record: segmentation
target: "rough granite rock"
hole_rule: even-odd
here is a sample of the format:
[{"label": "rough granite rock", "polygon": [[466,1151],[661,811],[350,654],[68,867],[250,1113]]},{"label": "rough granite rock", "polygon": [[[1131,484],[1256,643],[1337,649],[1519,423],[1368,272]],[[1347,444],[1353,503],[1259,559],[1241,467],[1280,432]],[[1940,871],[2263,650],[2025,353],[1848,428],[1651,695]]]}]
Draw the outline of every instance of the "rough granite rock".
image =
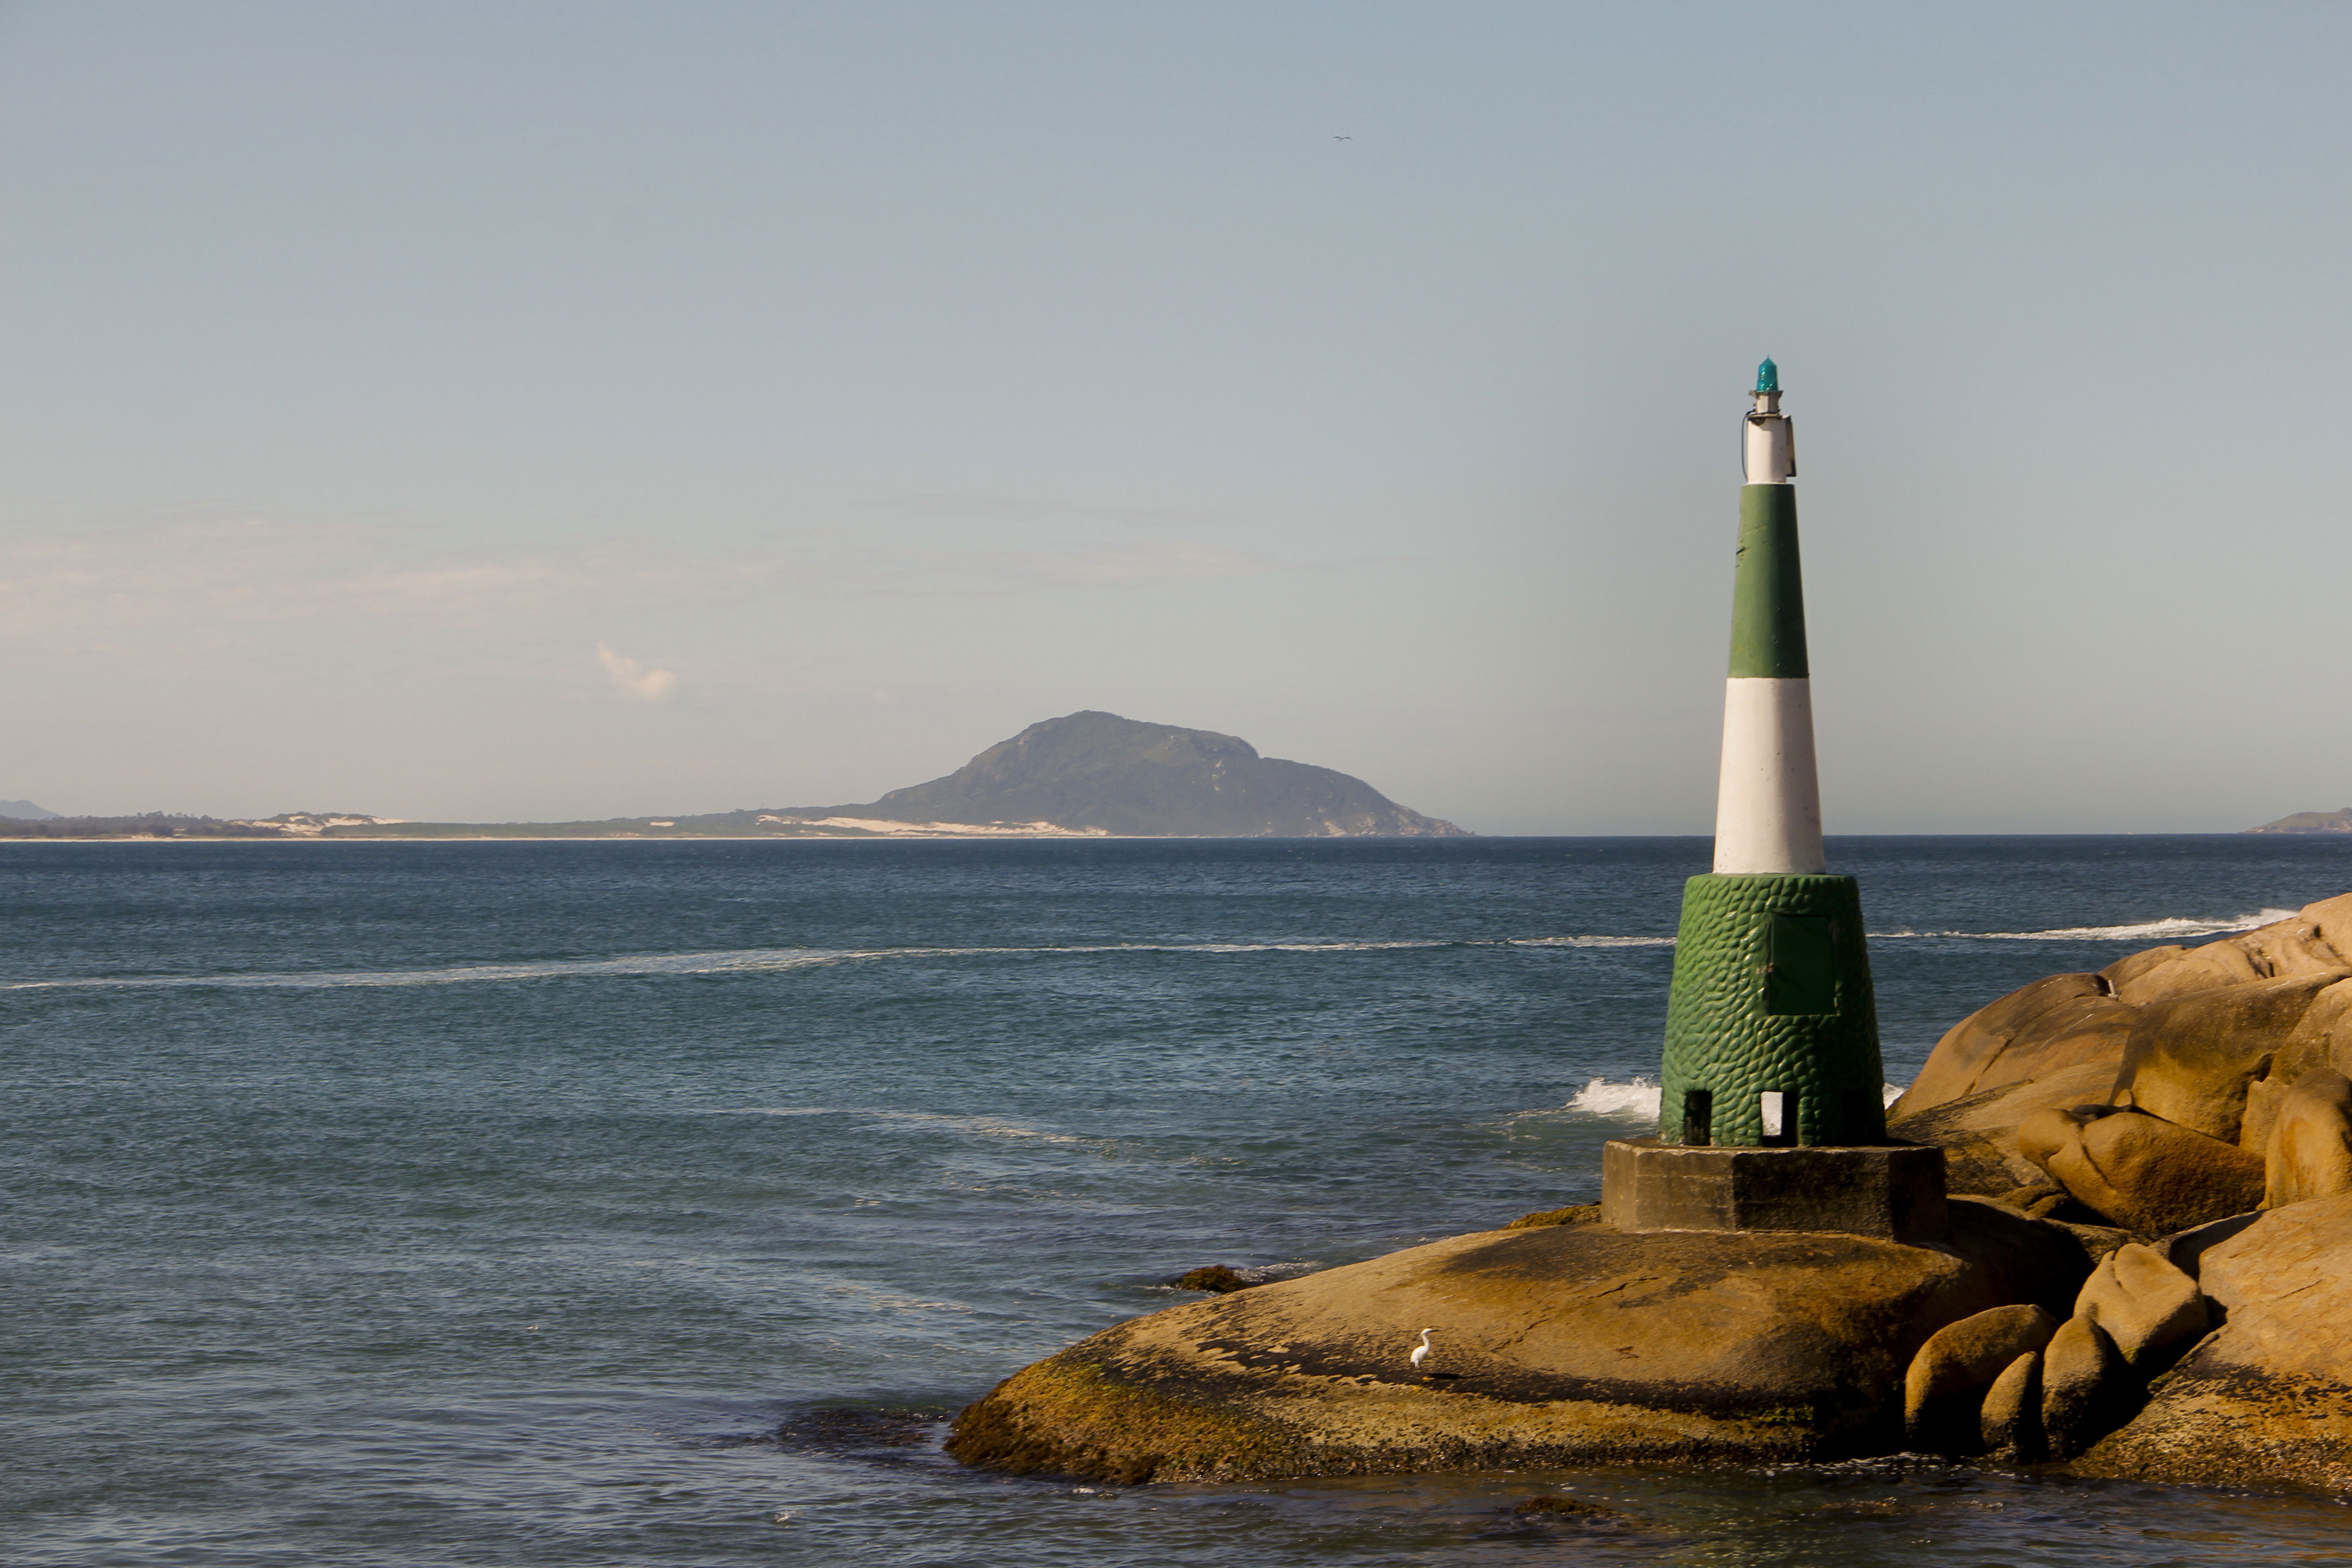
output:
[{"label": "rough granite rock", "polygon": [[2120,1000],[2137,1005],[2170,996],[2352,966],[2352,893],[2307,905],[2294,917],[2192,948],[2168,944],[2131,955],[2102,971]]},{"label": "rough granite rock", "polygon": [[2067,1458],[2080,1453],[2117,1426],[2131,1412],[2140,1387],[2106,1333],[2086,1316],[2068,1318],[2042,1352],[2041,1423],[2047,1452],[2053,1458]]},{"label": "rough granite rock", "polygon": [[2040,1111],[2018,1127],[2019,1150],[2084,1205],[2121,1226],[2157,1236],[2193,1226],[2255,1206],[2263,1191],[2263,1169],[2262,1159],[2240,1148],[2146,1113],[2098,1106]]},{"label": "rough granite rock", "polygon": [[[2147,1109],[2179,1121],[2168,1095],[2206,1105],[2210,1090],[2173,1081],[2208,1070],[2214,1079],[2260,1079],[2263,1057],[2276,1056],[2269,1073],[2284,1072],[2288,1081],[2316,1066],[2336,1065],[2336,1049],[2352,1050],[2352,893],[2308,905],[2292,918],[2198,946],[2165,945],[2129,955],[2098,973],[2052,975],[1989,1004],[1947,1031],[1914,1083],[1888,1111],[1897,1123],[1936,1108],[2004,1086],[2047,1080],[2071,1069],[2105,1068],[2119,1075],[2133,1053],[2150,1061]],[[2268,995],[2247,1005],[2268,1042],[2248,1053],[2234,1032],[2247,1023],[2236,1003],[2209,1003],[2178,1011],[2159,1005],[2226,988],[2263,987],[2288,981],[2286,1000]],[[2196,1113],[2218,1121],[2236,1090],[2222,1081],[2220,1104]],[[2208,1064],[2191,1035],[2218,1046],[2220,1060]],[[2192,1117],[2186,1124],[2223,1136]],[[2105,1091],[2084,1096],[2085,1101],[2107,1101]]]},{"label": "rough granite rock", "polygon": [[2110,1103],[2135,1108],[2217,1140],[2239,1144],[2251,1083],[2267,1077],[2322,993],[2352,976],[2352,969],[2335,967],[2310,973],[2267,979],[2149,1002],[2139,1008]]},{"label": "rough granite rock", "polygon": [[1911,1361],[1905,1379],[1905,1427],[1907,1444],[1916,1450],[1962,1454],[1975,1451],[1981,1444],[1982,1408],[1990,1388],[2018,1360],[2032,1357],[2046,1345],[2059,1326],[2059,1320],[2038,1305],[2018,1304],[1990,1309],[1942,1328],[1929,1338]]},{"label": "rough granite rock", "polygon": [[2200,1287],[2227,1313],[2223,1322],[2149,1389],[2145,1409],[2076,1462],[2081,1473],[2184,1483],[2259,1486],[2290,1484],[2352,1490],[2352,1195],[2290,1205],[2242,1222],[2208,1227],[2217,1237],[2195,1248]]},{"label": "rough granite rock", "polygon": [[2042,1111],[2105,1101],[2114,1081],[2115,1062],[2063,1067],[2047,1078],[2007,1083],[1937,1105],[1888,1124],[1890,1136],[1912,1142],[1938,1144],[1945,1149],[1947,1191],[2002,1198],[2021,1187],[2049,1184],[2048,1174],[2021,1152],[2017,1139],[2019,1126]]},{"label": "rough granite rock", "polygon": [[[1903,1373],[1918,1347],[1944,1325],[1994,1307],[2029,1300],[2063,1311],[2087,1271],[2074,1237],[1987,1202],[1955,1200],[1951,1240],[1930,1248],[1854,1236],[1801,1233],[1622,1232],[1591,1224],[1473,1233],[1355,1265],[1175,1308],[1118,1325],[1016,1373],[960,1415],[947,1448],[961,1462],[1011,1471],[1052,1471],[1126,1482],[1454,1470],[1659,1459],[1759,1461],[1884,1450],[1900,1443]],[[1406,1356],[1423,1327],[1434,1329],[1433,1380],[1414,1374]]]},{"label": "rough granite rock", "polygon": [[1916,1078],[1887,1111],[1891,1122],[1992,1090],[2048,1079],[2070,1069],[2092,1068],[2098,1087],[2081,1098],[2102,1100],[2122,1058],[2137,1010],[2114,997],[2112,986],[2095,973],[2061,973],[2034,982],[1969,1015],[1943,1036]]},{"label": "rough granite rock", "polygon": [[2281,1100],[2265,1146],[2263,1207],[2272,1208],[2352,1193],[2352,1079],[2331,1068],[2318,1068],[2301,1076]]},{"label": "rough granite rock", "polygon": [[2026,1463],[2039,1462],[2046,1453],[2041,1424],[2042,1352],[2039,1350],[2020,1355],[2000,1374],[1984,1396],[1979,1414],[1979,1443],[1985,1451]]},{"label": "rough granite rock", "polygon": [[2128,1244],[2102,1259],[2085,1282],[2076,1302],[2076,1314],[2097,1323],[2126,1363],[2144,1378],[2158,1373],[2209,1329],[2208,1306],[2197,1282],[2150,1247]]}]

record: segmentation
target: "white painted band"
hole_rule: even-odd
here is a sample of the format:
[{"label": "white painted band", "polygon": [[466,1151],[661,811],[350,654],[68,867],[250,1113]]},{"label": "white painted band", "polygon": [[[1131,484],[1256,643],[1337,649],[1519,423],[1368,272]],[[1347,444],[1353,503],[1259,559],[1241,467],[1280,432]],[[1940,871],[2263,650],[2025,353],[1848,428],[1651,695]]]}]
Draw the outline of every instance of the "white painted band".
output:
[{"label": "white painted band", "polygon": [[1731,678],[1727,682],[1713,870],[1720,874],[1819,873],[1825,870],[1809,682],[1806,679]]},{"label": "white painted band", "polygon": [[1752,415],[1746,419],[1743,447],[1743,482],[1753,484],[1790,482],[1795,474],[1792,426],[1788,416],[1777,415]]}]

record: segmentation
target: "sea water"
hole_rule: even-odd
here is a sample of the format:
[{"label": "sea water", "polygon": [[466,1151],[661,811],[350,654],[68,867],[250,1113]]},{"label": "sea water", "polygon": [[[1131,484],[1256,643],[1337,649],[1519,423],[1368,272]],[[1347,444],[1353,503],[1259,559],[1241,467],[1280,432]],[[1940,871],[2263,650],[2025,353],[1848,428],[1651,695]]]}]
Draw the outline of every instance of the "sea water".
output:
[{"label": "sea water", "polygon": [[[0,1338],[0,1561],[9,1564],[1211,1564],[1511,1563],[2050,1564],[2352,1561],[2352,1512],[2330,1499],[2074,1481],[1908,1460],[1762,1469],[1641,1469],[1130,1488],[965,1471],[939,1453],[943,1422],[1009,1372],[1116,1321],[1190,1300],[1166,1281],[1209,1262],[1282,1278],[1596,1196],[1600,1146],[1649,1119],[1681,880],[1706,862],[1700,839],[1428,841],[0,844],[5,1314]],[[1832,864],[1863,879],[1890,1079],[1904,1082],[1951,1021],[2031,978],[2240,928],[2352,888],[2352,840],[2235,837],[1832,840]],[[1511,1512],[1534,1492],[1566,1492],[1617,1510],[1586,1524]]]}]

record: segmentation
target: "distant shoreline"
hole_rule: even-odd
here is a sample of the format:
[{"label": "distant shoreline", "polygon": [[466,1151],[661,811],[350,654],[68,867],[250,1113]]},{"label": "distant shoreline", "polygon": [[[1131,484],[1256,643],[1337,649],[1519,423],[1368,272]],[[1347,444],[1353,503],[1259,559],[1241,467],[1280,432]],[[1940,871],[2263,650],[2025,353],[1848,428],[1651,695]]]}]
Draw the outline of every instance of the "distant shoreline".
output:
[{"label": "distant shoreline", "polygon": [[[1400,834],[1195,836],[1107,834],[1015,834],[727,835],[704,834],[532,835],[234,835],[0,836],[0,846],[63,844],[203,845],[538,843],[543,844],[818,843],[1281,843],[1293,844],[1571,841],[1710,839],[1708,832],[1632,833]],[[1831,842],[1894,839],[2244,838],[2256,836],[2250,830],[2146,830],[1829,834]],[[2266,839],[2325,845],[2352,843],[2352,834],[2261,834]]]}]

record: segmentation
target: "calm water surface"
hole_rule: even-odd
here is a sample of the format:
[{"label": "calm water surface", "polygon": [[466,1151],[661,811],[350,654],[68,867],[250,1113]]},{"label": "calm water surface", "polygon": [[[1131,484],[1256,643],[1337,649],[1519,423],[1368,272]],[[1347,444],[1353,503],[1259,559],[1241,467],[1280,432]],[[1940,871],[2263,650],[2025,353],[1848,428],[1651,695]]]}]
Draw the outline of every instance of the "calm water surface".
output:
[{"label": "calm water surface", "polygon": [[[2352,1562],[2352,1512],[2332,1500],[2066,1482],[1901,1462],[1784,1471],[1612,1471],[1123,1489],[964,1472],[938,1455],[939,1423],[1011,1370],[1110,1322],[1183,1300],[1160,1281],[1208,1261],[1282,1272],[1331,1265],[1596,1195],[1599,1144],[1633,1126],[1617,1087],[1655,1068],[1680,879],[1706,867],[1704,839],[1406,842],[0,845],[0,1014],[6,1060],[0,1561],[9,1564],[1281,1564],[1295,1563],[2048,1564]],[[2352,839],[2144,837],[1847,839],[1832,860],[1864,879],[1891,1078],[1903,1081],[1958,1016],[2030,978],[2215,931],[2352,888]],[[1621,1510],[1602,1525],[1518,1523],[1508,1507],[1536,1490],[1567,1490]]]}]

